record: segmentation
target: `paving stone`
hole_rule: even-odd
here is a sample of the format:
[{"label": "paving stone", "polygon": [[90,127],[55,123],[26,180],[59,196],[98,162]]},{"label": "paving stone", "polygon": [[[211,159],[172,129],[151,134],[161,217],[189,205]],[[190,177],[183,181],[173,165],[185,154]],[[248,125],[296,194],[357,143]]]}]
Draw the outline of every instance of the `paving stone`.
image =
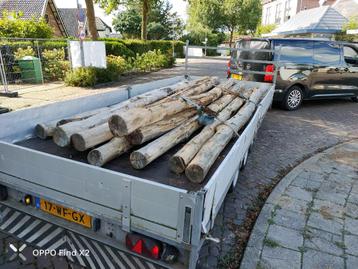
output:
[{"label": "paving stone", "polygon": [[321,252],[313,250],[308,251],[303,253],[303,258],[302,269],[344,269],[344,259],[340,257],[335,256]]},{"label": "paving stone", "polygon": [[325,201],[317,199],[315,199],[314,202],[312,209],[316,211],[321,214],[323,218],[328,219],[332,219],[335,217],[339,218],[343,218],[344,214],[345,211],[344,206],[339,205],[330,201]]},{"label": "paving stone", "polygon": [[278,243],[280,246],[297,250],[303,245],[303,236],[301,232],[281,226],[275,225],[271,225],[269,228],[268,233],[266,238],[268,238]]},{"label": "paving stone", "polygon": [[348,202],[346,205],[345,210],[345,215],[352,218],[357,218],[358,216],[358,206],[357,204],[353,204]]},{"label": "paving stone", "polygon": [[300,187],[293,186],[289,186],[286,191],[285,194],[291,197],[301,200],[309,202],[312,200],[312,192],[308,191],[307,190]]},{"label": "paving stone", "polygon": [[321,185],[321,181],[312,180],[311,177],[310,173],[308,178],[301,176],[301,175],[294,179],[292,183],[290,184],[293,186],[302,187],[300,188],[311,190],[319,189],[320,185]]},{"label": "paving stone", "polygon": [[307,224],[309,226],[336,234],[340,235],[342,233],[343,227],[343,220],[338,218],[328,219],[324,218],[320,213],[313,212],[309,217]]},{"label": "paving stone", "polygon": [[[344,237],[344,241],[346,249],[346,253],[353,255],[358,256],[358,236],[354,235],[345,235]],[[358,268],[358,263],[357,266]]]},{"label": "paving stone", "polygon": [[345,230],[352,234],[358,235],[358,220],[356,219],[351,218],[347,217],[345,220]]},{"label": "paving stone", "polygon": [[302,231],[305,225],[305,215],[299,213],[284,209],[277,209],[274,216],[273,220],[275,224],[289,228],[298,230]]},{"label": "paving stone", "polygon": [[321,189],[317,192],[316,197],[317,199],[329,201],[333,203],[336,203],[343,206],[344,205],[345,205],[348,194],[335,192],[331,190],[323,190]]},{"label": "paving stone", "polygon": [[253,247],[246,247],[245,251],[245,255],[243,260],[242,260],[240,268],[245,269],[257,269],[257,266],[260,260],[260,258],[261,250],[259,250]]},{"label": "paving stone", "polygon": [[352,203],[358,205],[358,193],[351,192],[348,198],[347,202]]},{"label": "paving stone", "polygon": [[303,246],[310,248],[320,251],[329,253],[335,255],[343,255],[344,251],[343,247],[344,245],[342,241],[342,236],[340,235],[336,235],[325,231],[319,230],[312,228],[307,228],[305,231],[305,245]]},{"label": "paving stone", "polygon": [[307,201],[304,201],[300,200],[287,196],[281,196],[277,202],[277,206],[278,205],[283,209],[284,209],[296,212],[303,214],[306,212],[307,206]]},{"label": "paving stone", "polygon": [[280,247],[272,248],[265,246],[262,253],[261,264],[263,268],[272,269],[288,269],[286,268],[295,269],[299,269],[300,267],[301,253],[297,251],[292,250]]},{"label": "paving stone", "polygon": [[346,265],[346,269],[357,269],[358,265],[358,257],[354,257],[354,256],[347,255]]}]

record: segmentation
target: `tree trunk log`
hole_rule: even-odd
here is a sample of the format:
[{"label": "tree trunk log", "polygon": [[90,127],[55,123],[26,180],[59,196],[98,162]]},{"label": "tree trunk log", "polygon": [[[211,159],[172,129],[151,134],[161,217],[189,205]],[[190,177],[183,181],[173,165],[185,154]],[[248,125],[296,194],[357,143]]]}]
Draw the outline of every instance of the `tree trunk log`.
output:
[{"label": "tree trunk log", "polygon": [[[179,100],[172,101],[148,108],[134,108],[126,111],[122,111],[112,116],[109,120],[109,126],[114,136],[119,136],[127,135],[130,133],[143,126],[149,125],[153,123],[161,120],[166,117],[173,115],[191,107],[183,100],[179,99]],[[221,96],[222,92],[220,88],[216,87],[208,92],[196,96],[195,101],[200,105],[206,105],[212,102]]]},{"label": "tree trunk log", "polygon": [[125,137],[115,137],[109,142],[105,144],[98,148],[94,149],[90,151],[87,157],[89,163],[93,165],[100,166],[101,166],[117,157],[126,152],[132,147]]},{"label": "tree trunk log", "polygon": [[191,109],[190,110],[179,113],[178,114],[150,125],[145,126],[138,129],[133,132],[127,136],[127,140],[128,139],[132,145],[138,145],[142,144],[159,136],[175,128],[180,125],[186,121],[191,117],[196,114],[196,110]]},{"label": "tree trunk log", "polygon": [[169,164],[171,171],[177,174],[184,173],[185,169],[190,162],[195,156],[200,149],[206,141],[215,134],[215,130],[217,126],[231,117],[243,104],[244,100],[240,98],[235,98],[232,102],[221,111],[214,122],[210,125],[206,126],[203,130],[179,150],[175,155],[171,157]]},{"label": "tree trunk log", "polygon": [[[197,120],[199,116],[195,116],[186,122],[150,143],[144,147],[131,153],[130,158],[132,166],[136,169],[142,169],[147,165],[174,146],[188,138],[201,126]],[[222,102],[223,97],[208,106],[209,109],[216,113],[223,109],[227,104],[229,102]]]},{"label": "tree trunk log", "polygon": [[79,151],[84,151],[92,147],[96,146],[113,138],[113,134],[111,132],[107,123],[106,122],[102,124],[89,129],[84,130],[80,132],[73,134],[71,137],[72,144],[75,149]]},{"label": "tree trunk log", "polygon": [[168,96],[176,92],[176,89],[172,88],[165,87],[140,95],[131,98],[125,101],[107,108],[103,111],[86,119],[81,121],[71,122],[67,124],[57,127],[53,133],[53,140],[58,146],[63,147],[70,145],[72,135],[82,131],[102,124],[107,122],[110,117],[115,114],[120,110],[126,110],[131,108],[144,106],[150,104]]},{"label": "tree trunk log", "polygon": [[226,146],[232,138],[236,132],[238,132],[249,120],[254,112],[256,108],[256,104],[264,94],[265,92],[258,89],[254,89],[249,101],[240,109],[236,115],[231,118],[224,124],[219,125],[216,129],[216,133],[205,143],[184,171],[189,180],[195,183],[201,183],[204,179],[210,168],[213,164],[221,152]]}]

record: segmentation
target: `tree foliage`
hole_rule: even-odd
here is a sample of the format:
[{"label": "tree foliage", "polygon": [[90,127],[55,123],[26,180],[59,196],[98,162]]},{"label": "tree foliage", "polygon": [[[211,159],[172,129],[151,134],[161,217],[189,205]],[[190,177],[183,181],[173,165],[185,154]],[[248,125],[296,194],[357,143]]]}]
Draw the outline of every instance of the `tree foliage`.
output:
[{"label": "tree foliage", "polygon": [[[178,17],[177,13],[171,11],[172,5],[168,1],[164,0],[159,0],[153,6],[148,18],[148,39],[178,39],[182,34],[184,26],[182,20]],[[119,12],[117,16],[113,22],[114,28],[119,32],[126,38],[139,38],[141,33],[141,18],[140,9],[136,6],[128,5],[126,10]]]},{"label": "tree foliage", "polygon": [[47,24],[45,20],[41,18],[37,19],[33,18],[28,20],[22,19],[23,14],[21,13],[17,14],[13,13],[9,13],[5,11],[0,21],[0,37],[6,37],[29,38],[51,38],[53,35],[53,29]]},{"label": "tree foliage", "polygon": [[213,31],[229,32],[230,36],[230,45],[231,45],[234,33],[237,32],[243,34],[248,34],[246,33],[254,34],[261,17],[261,11],[262,9],[260,0],[208,0],[204,1],[200,0],[191,0],[189,3],[189,24],[188,26],[189,30],[194,31],[198,28],[205,28],[215,30]]},{"label": "tree foliage", "polygon": [[259,26],[258,24],[255,35],[259,37],[260,37],[264,34],[266,34],[270,33],[277,28],[277,25],[276,24],[272,24],[264,25],[260,24]]}]

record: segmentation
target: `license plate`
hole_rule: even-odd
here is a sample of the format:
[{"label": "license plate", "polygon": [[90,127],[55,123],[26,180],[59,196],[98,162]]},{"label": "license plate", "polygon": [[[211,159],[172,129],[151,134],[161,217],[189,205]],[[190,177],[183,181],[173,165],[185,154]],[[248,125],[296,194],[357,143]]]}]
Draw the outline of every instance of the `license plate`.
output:
[{"label": "license plate", "polygon": [[42,199],[40,199],[40,209],[55,216],[62,218],[75,223],[79,224],[88,228],[91,228],[91,216],[89,216],[85,214],[57,204],[55,204],[46,200]]},{"label": "license plate", "polygon": [[232,73],[231,78],[238,80],[242,80],[242,75],[234,74],[233,75]]}]

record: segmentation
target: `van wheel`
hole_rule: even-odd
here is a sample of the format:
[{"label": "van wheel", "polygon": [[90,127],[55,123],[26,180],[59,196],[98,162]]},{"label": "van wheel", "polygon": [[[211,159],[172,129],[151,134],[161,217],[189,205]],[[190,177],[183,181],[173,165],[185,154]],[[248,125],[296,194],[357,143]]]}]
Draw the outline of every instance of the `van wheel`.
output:
[{"label": "van wheel", "polygon": [[298,86],[291,86],[293,87],[289,88],[285,97],[282,104],[283,108],[290,111],[295,110],[299,108],[303,100],[303,93],[302,89]]},{"label": "van wheel", "polygon": [[353,102],[358,102],[358,96],[355,96],[351,98]]}]

